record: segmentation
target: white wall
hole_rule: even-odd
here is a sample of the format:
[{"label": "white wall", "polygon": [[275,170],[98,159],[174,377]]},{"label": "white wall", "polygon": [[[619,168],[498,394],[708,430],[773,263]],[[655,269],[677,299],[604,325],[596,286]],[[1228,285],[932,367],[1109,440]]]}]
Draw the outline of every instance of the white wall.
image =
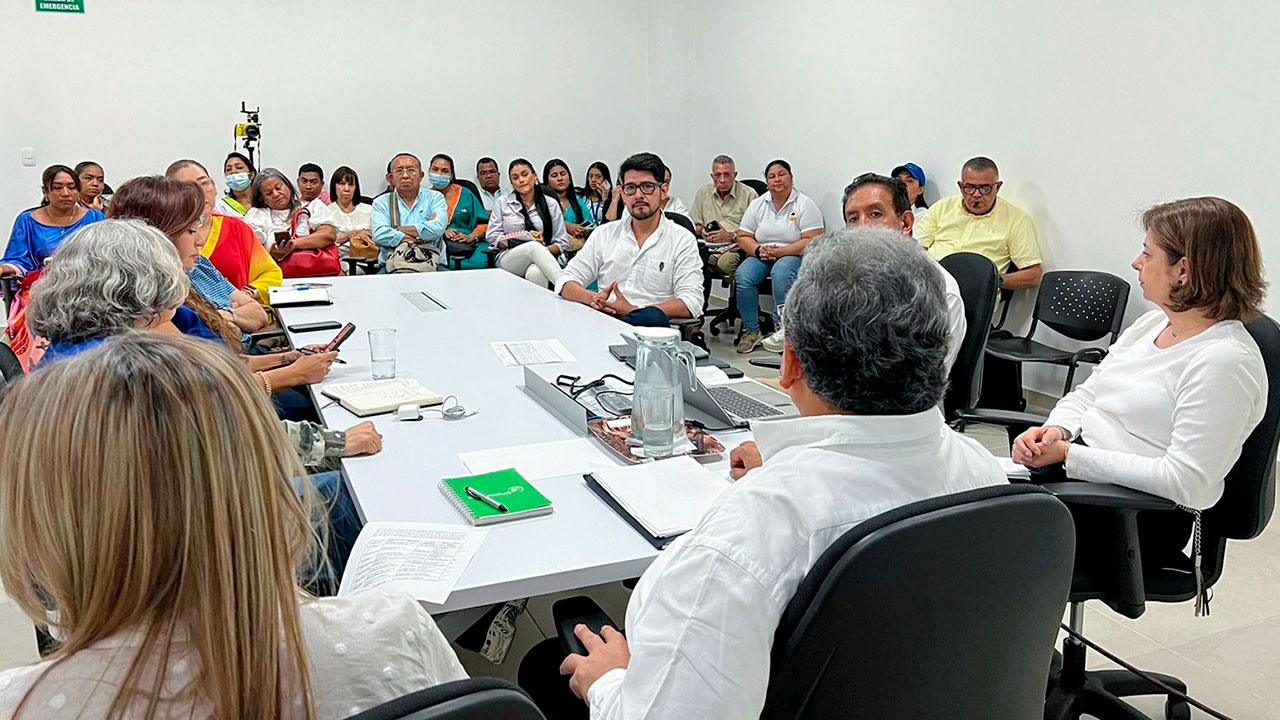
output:
[{"label": "white wall", "polygon": [[[394,151],[450,152],[468,178],[478,155],[529,157],[538,167],[552,155],[564,157],[580,177],[593,159],[615,166],[630,152],[653,149],[674,168],[673,191],[689,203],[718,152],[736,157],[743,177],[759,177],[764,163],[777,156],[792,162],[798,186],[819,201],[831,227],[839,224],[839,192],[851,177],[911,160],[926,168],[932,198],[952,193],[963,160],[985,153],[1001,165],[1005,196],[1035,216],[1048,269],[1096,268],[1134,280],[1128,265],[1140,242],[1137,214],[1154,202],[1198,194],[1221,194],[1251,215],[1269,258],[1280,257],[1280,206],[1272,202],[1280,141],[1271,121],[1280,109],[1280,92],[1270,75],[1280,60],[1272,35],[1280,20],[1280,5],[1268,2],[1167,0],[1013,4],[917,0],[909,4],[811,0],[801,3],[730,0],[664,0],[646,5],[609,0],[507,1],[446,4],[404,0],[181,3],[170,0],[88,0],[85,16],[35,15],[29,2],[0,5],[0,216],[0,224],[37,200],[40,169],[91,157],[105,164],[109,181],[161,170],[173,158],[192,155],[216,167],[229,148],[240,99],[263,107],[265,161],[291,172],[303,161],[353,165],[369,188],[379,186],[386,161]],[[1032,374],[1032,386],[1060,388],[1060,373]],[[37,148],[37,168],[20,167],[19,147]],[[1130,317],[1150,307],[1134,292]],[[1280,289],[1267,306],[1280,313]]]},{"label": "white wall", "polygon": [[[694,4],[699,74],[694,150],[703,174],[716,153],[734,154],[742,177],[760,177],[764,163],[777,156],[791,161],[798,187],[818,200],[830,227],[840,224],[839,194],[851,178],[867,170],[884,173],[908,159],[922,165],[935,187],[930,197],[954,194],[961,164],[970,156],[985,154],[998,162],[1005,185],[1002,194],[1034,215],[1048,269],[1103,269],[1133,283],[1130,318],[1153,307],[1141,299],[1130,263],[1142,240],[1137,215],[1151,203],[1193,195],[1216,194],[1238,203],[1252,219],[1273,268],[1280,259],[1280,204],[1275,202],[1280,139],[1272,121],[1280,110],[1280,89],[1273,76],[1280,59],[1273,32],[1280,24],[1280,4],[1263,2],[1151,0],[1123,2],[956,3],[949,0],[880,3],[833,0],[793,3],[702,0]],[[1061,372],[1030,373],[1032,386],[1061,392]],[[1280,312],[1279,286],[1267,303],[1271,313]]]},{"label": "white wall", "polygon": [[[40,173],[47,165],[91,158],[102,163],[113,186],[137,174],[161,172],[172,159],[191,155],[208,165],[219,181],[241,99],[262,107],[264,163],[282,168],[291,177],[302,162],[315,161],[328,171],[347,163],[359,171],[365,191],[382,187],[386,162],[396,151],[411,150],[424,159],[441,150],[454,156],[459,176],[472,178],[477,157],[495,156],[503,167],[516,156],[528,157],[540,171],[547,158],[564,157],[584,184],[586,165],[599,158],[615,168],[627,154],[649,147],[649,8],[613,0],[559,0],[552,6],[520,0],[450,3],[398,0],[255,2],[249,1],[87,0],[85,15],[34,14],[31,2],[0,4],[0,98],[0,223],[6,232],[15,213],[38,202]],[[21,147],[37,148],[37,167],[20,166]]]}]

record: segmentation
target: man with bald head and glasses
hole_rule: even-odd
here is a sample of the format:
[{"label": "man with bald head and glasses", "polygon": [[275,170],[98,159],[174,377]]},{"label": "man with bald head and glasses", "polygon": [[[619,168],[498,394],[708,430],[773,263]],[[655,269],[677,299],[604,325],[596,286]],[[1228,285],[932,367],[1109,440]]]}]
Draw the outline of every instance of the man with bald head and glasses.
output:
[{"label": "man with bald head and glasses", "polygon": [[[1035,227],[1030,215],[1007,200],[997,198],[1002,184],[996,164],[988,158],[980,156],[969,160],[963,165],[959,187],[962,194],[943,199],[935,204],[914,227],[913,235],[934,258],[939,260],[955,252],[973,252],[989,258],[1002,272],[1004,289],[1017,290],[1038,287],[1042,274],[1042,261]],[[1011,262],[1018,270],[1006,272]]]}]

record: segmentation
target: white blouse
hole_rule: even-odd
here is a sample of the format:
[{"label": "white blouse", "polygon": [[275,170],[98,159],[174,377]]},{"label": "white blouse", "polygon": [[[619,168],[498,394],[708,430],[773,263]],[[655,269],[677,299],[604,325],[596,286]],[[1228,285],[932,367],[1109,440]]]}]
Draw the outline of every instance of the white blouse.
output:
[{"label": "white blouse", "polygon": [[[245,222],[252,227],[261,244],[269,248],[275,244],[275,233],[290,231],[293,211],[254,207],[248,210],[244,217]],[[305,205],[310,214],[309,227],[312,231],[322,225],[336,226],[331,208],[323,203],[319,197]]]},{"label": "white blouse", "polygon": [[367,203],[355,205],[350,213],[344,213],[336,202],[328,206],[332,214],[333,223],[339,235],[356,230],[370,230],[372,205]]},{"label": "white blouse", "polygon": [[1239,321],[1221,321],[1197,335],[1168,348],[1157,348],[1154,341],[1167,325],[1167,316],[1158,309],[1145,314],[1124,331],[1088,379],[1058,402],[1045,424],[1061,426],[1085,442],[1071,447],[1065,469],[1069,478],[1116,484],[1170,499],[1186,507],[1203,510],[1213,506],[1223,496],[1225,476],[1241,454],[1242,444],[1263,416],[1268,392],[1267,377],[1259,348]]},{"label": "white blouse", "polygon": [[[456,656],[430,616],[411,597],[372,590],[349,597],[329,597],[301,604],[301,625],[309,657],[313,701],[319,719],[341,719],[422,688],[467,677]],[[104,719],[141,637],[124,633],[77,652],[55,666],[52,660],[0,672],[0,717],[11,717],[25,697],[23,717]],[[186,646],[176,642],[169,658],[162,689],[163,699],[181,697],[198,673],[198,660]],[[168,706],[162,705],[158,718],[210,718],[210,709],[181,702]],[[137,702],[124,715],[132,717],[144,706]]]}]

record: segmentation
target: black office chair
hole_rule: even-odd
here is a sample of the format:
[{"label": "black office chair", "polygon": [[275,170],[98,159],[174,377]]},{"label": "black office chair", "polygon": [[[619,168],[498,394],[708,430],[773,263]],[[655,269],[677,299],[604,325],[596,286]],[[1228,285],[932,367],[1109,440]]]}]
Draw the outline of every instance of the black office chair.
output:
[{"label": "black office chair", "polygon": [[757,179],[743,179],[741,182],[754,190],[758,196],[761,196],[768,192],[768,188],[765,181]]},{"label": "black office chair", "polygon": [[475,183],[470,180],[459,178],[455,178],[455,183],[471,192],[477,200],[481,200],[482,196],[478,187]]},{"label": "black office chair", "polygon": [[1000,485],[922,501],[884,513],[853,528],[825,551],[806,576],[784,613],[773,642],[771,672],[762,720],[847,717],[852,710],[878,720],[989,720],[993,718],[1040,718],[1053,646],[1070,582],[1075,533],[1068,510],[1048,493],[1031,486]]},{"label": "black office chair", "polygon": [[[701,330],[704,322],[702,316],[692,318],[682,318],[669,320],[669,327],[678,329],[681,335],[681,339],[688,341],[702,348],[707,349],[705,337]],[[682,214],[671,212],[664,212],[665,216],[689,232],[696,237],[694,224],[689,218]]]},{"label": "black office chair", "polygon": [[953,340],[961,344],[950,372],[948,386],[944,400],[944,415],[947,421],[958,423],[957,429],[963,430],[963,422],[958,419],[958,412],[973,407],[981,394],[983,363],[997,293],[1000,287],[1000,276],[994,264],[988,258],[975,253],[962,252],[949,255],[940,261],[941,266],[957,281],[963,302],[967,330],[963,338]]},{"label": "black office chair", "polygon": [[1072,339],[1082,341],[1096,341],[1110,334],[1109,344],[1114,342],[1120,332],[1130,288],[1128,282],[1108,273],[1097,271],[1057,271],[1044,274],[1037,296],[1030,330],[1025,337],[993,337],[988,342],[987,355],[1014,363],[1036,362],[1062,365],[1068,368],[1063,393],[1070,392],[1076,369],[1081,363],[1099,363],[1106,355],[1106,348],[1092,347],[1072,352],[1052,347],[1032,339],[1040,323]]},{"label": "black office chair", "polygon": [[24,374],[20,361],[9,345],[0,343],[0,389],[20,379]]},{"label": "black office chair", "polygon": [[[1180,512],[1172,501],[1123,487],[1094,483],[1049,483],[1044,486],[1069,505],[1090,508],[1090,532],[1114,538],[1113,555],[1092,567],[1078,559],[1070,596],[1070,626],[1078,633],[1083,630],[1083,601],[1097,599],[1126,617],[1136,618],[1144,614],[1146,601],[1183,602],[1197,598],[1198,590],[1190,559],[1180,568],[1143,567],[1137,522],[1139,512]],[[1243,444],[1241,455],[1226,477],[1224,494],[1215,506],[1202,512],[1200,539],[1203,588],[1213,587],[1223,573],[1227,540],[1249,540],[1261,534],[1271,518],[1275,500],[1275,466],[1280,429],[1280,325],[1264,316],[1245,325],[1263,355],[1269,386],[1264,417]],[[1085,646],[1070,637],[1064,641],[1062,660],[1055,659],[1045,717],[1049,720],[1076,719],[1083,713],[1105,719],[1142,717],[1119,698],[1137,695],[1166,695],[1164,690],[1125,671],[1086,671]],[[1170,695],[1165,702],[1167,719],[1191,718],[1188,704]],[[1148,673],[1181,693],[1187,689],[1183,682],[1167,675]]]},{"label": "black office chair", "polygon": [[490,720],[497,718],[504,720],[547,720],[525,692],[515,685],[497,678],[472,678],[447,683],[417,691],[349,717],[348,720]]}]

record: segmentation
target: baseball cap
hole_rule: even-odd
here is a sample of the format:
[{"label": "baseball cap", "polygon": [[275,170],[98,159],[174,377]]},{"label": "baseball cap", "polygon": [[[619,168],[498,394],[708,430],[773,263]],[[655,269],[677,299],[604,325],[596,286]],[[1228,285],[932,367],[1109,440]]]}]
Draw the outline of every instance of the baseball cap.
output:
[{"label": "baseball cap", "polygon": [[890,172],[890,177],[895,177],[900,173],[904,171],[908,172],[911,176],[915,178],[921,186],[927,186],[926,176],[923,170],[916,164],[909,162],[896,167]]}]

